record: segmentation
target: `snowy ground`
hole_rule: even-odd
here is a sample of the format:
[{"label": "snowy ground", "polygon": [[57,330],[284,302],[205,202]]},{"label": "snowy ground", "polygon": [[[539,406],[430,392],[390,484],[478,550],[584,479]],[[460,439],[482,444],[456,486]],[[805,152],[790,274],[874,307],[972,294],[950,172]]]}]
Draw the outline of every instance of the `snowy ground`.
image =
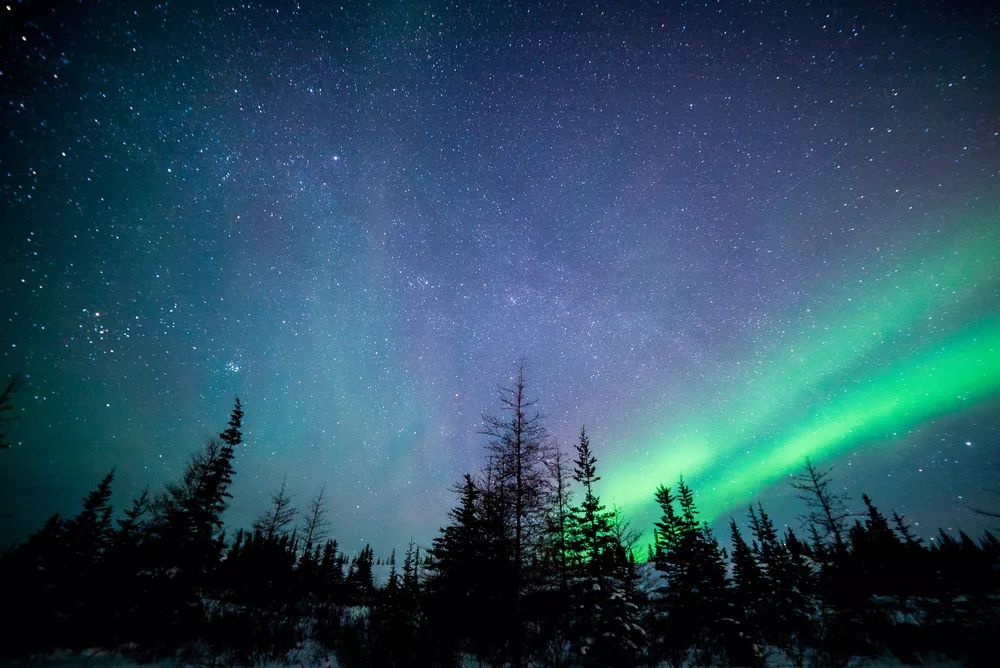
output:
[{"label": "snowy ground", "polygon": [[[176,668],[180,666],[198,667],[208,665],[204,662],[192,663],[181,663],[174,660],[163,660],[153,663],[139,663],[115,653],[99,650],[91,650],[77,654],[56,652],[45,657],[40,657],[26,664],[21,662],[0,662],[0,666],[31,666],[61,668],[79,667],[84,668]],[[260,668],[296,667],[309,668],[338,668],[339,664],[331,652],[328,657],[317,647],[299,649],[284,662],[270,662],[258,664]],[[961,664],[956,662],[930,662],[919,664],[906,664],[888,661],[859,661],[849,663],[850,668],[900,668],[919,665],[923,668],[961,668]],[[474,667],[483,665],[467,656],[461,666]],[[773,664],[772,668],[780,668],[781,664]]]},{"label": "snowy ground", "polygon": [[[8,662],[0,661],[0,666],[23,666],[61,668],[173,668],[184,667],[199,668],[212,664],[205,660],[187,663],[171,659],[164,659],[150,663],[141,663],[115,652],[94,649],[79,653],[63,652],[56,652],[43,657],[38,657],[28,662]],[[257,664],[258,668],[339,668],[339,664],[334,654],[318,646],[309,646],[294,651],[283,661],[273,661]],[[227,664],[220,662],[217,666],[221,668]]]}]

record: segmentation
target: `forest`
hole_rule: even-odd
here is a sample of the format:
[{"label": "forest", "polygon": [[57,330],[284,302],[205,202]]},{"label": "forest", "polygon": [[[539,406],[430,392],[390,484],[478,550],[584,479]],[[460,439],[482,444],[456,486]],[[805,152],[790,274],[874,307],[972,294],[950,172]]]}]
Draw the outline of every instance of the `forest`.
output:
[{"label": "forest", "polygon": [[[443,666],[476,664],[494,666],[845,666],[874,662],[992,664],[1000,598],[1000,543],[991,532],[979,537],[941,532],[932,543],[917,536],[904,516],[880,510],[866,494],[853,509],[828,471],[807,460],[791,482],[803,504],[802,528],[780,530],[760,503],[747,508],[744,524],[731,520],[728,550],[698,513],[696,493],[681,476],[650,491],[660,509],[650,544],[638,544],[648,527],[635,527],[598,495],[599,454],[583,428],[569,454],[555,448],[527,391],[523,371],[501,392],[498,411],[483,418],[488,442],[482,469],[465,475],[454,487],[456,501],[432,543],[377,557],[370,546],[349,555],[337,543],[323,492],[297,510],[283,486],[273,492],[269,509],[249,527],[233,530],[222,522],[243,441],[244,408],[237,398],[225,429],[191,457],[182,477],[158,492],[145,491],[119,513],[110,505],[114,471],[102,478],[73,517],[52,516],[36,533],[5,551],[0,566],[7,615],[2,653],[7,661],[42,663],[53,652],[101,648],[138,662],[165,661],[199,665],[246,665]],[[373,574],[384,563],[388,578]]]}]

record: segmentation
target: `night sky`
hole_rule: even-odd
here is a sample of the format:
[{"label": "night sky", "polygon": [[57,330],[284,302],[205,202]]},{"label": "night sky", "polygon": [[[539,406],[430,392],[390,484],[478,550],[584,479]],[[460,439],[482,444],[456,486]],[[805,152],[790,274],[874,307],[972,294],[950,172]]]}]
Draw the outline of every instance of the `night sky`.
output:
[{"label": "night sky", "polygon": [[76,513],[81,496],[116,466],[116,505],[178,477],[189,456],[223,428],[235,394],[246,404],[246,445],[238,455],[229,525],[246,526],[283,478],[301,506],[325,484],[335,536],[349,553],[369,540],[379,554],[413,539],[427,546],[455,499],[449,486],[482,463],[481,413],[496,409],[496,386],[508,383],[522,357],[549,431],[567,448],[585,422],[603,478],[597,490],[645,529],[653,517],[652,490],[685,473],[708,519],[723,520],[757,498],[793,527],[801,509],[786,481],[807,455],[828,466],[858,506],[861,492],[911,518],[928,537],[939,526],[981,530],[986,524],[969,506],[1000,507],[1000,382],[1000,13],[961,3],[511,3],[507,2],[263,3],[12,2],[0,8],[0,222],[0,373],[24,373],[10,450],[0,452],[0,536],[4,545],[25,536],[53,512]]}]

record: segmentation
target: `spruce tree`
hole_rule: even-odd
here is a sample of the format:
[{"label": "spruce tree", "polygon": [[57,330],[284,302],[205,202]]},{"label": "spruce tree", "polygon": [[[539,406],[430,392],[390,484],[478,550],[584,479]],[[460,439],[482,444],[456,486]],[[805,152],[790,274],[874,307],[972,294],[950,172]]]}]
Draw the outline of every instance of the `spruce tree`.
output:
[{"label": "spruce tree", "polygon": [[323,546],[318,562],[318,572],[317,576],[320,600],[322,605],[327,606],[344,598],[344,557],[339,553],[337,540],[328,539]]},{"label": "spruce tree", "polygon": [[[482,643],[476,641],[488,632],[480,626],[486,622],[477,613],[479,605],[490,605],[485,591],[489,569],[487,564],[488,554],[484,539],[480,503],[480,491],[471,475],[465,474],[462,485],[455,489],[459,496],[458,505],[448,513],[452,523],[441,529],[430,550],[431,559],[427,584],[432,628],[442,640],[440,661],[446,661],[462,649],[482,649]],[[466,648],[463,641],[470,643]]]},{"label": "spruce tree", "polygon": [[764,641],[786,653],[796,662],[801,658],[798,651],[803,642],[808,642],[811,637],[811,601],[803,589],[802,573],[785,544],[780,540],[772,520],[759,502],[756,510],[750,505],[748,512],[754,539],[753,552],[762,580],[762,587],[767,594],[760,599],[757,607],[760,630]]},{"label": "spruce tree", "polygon": [[862,494],[862,500],[866,509],[866,515],[863,524],[857,523],[852,529],[850,536],[857,577],[865,580],[861,584],[872,596],[881,595],[895,595],[903,593],[906,585],[899,578],[902,562],[905,558],[905,548],[903,543],[889,525],[889,521],[878,509],[867,494]]},{"label": "spruce tree", "polygon": [[675,507],[675,498],[670,487],[659,485],[655,491],[654,498],[661,511],[661,518],[654,523],[654,531],[653,560],[663,559],[665,553],[676,546],[680,536],[679,519],[676,514]]},{"label": "spruce tree", "polygon": [[148,487],[143,489],[139,496],[133,499],[132,504],[125,510],[123,519],[118,520],[118,541],[132,545],[140,540],[145,531],[150,510],[150,497]]},{"label": "spruce tree", "polygon": [[597,460],[591,450],[589,438],[583,428],[577,445],[572,478],[582,486],[583,497],[580,504],[571,509],[571,554],[575,572],[571,589],[573,627],[572,634],[577,654],[585,665],[627,665],[637,660],[642,633],[637,622],[638,610],[633,600],[632,575],[624,547],[612,531],[612,514],[606,510],[595,490],[595,485],[600,479],[596,469]]},{"label": "spruce tree", "polygon": [[83,500],[83,507],[80,513],[65,524],[64,531],[64,538],[68,558],[74,561],[79,566],[97,563],[110,544],[113,537],[112,508],[110,504],[111,486],[114,476],[113,469],[103,477],[95,489],[88,493]]},{"label": "spruce tree", "polygon": [[402,587],[407,593],[416,597],[420,589],[419,574],[420,550],[411,539],[408,544],[404,559],[402,573]]},{"label": "spruce tree", "polygon": [[352,559],[346,582],[348,589],[353,601],[357,603],[369,603],[375,590],[373,578],[374,552],[367,543],[358,554]]},{"label": "spruce tree", "polygon": [[582,562],[589,573],[593,575],[603,575],[610,528],[610,515],[594,491],[594,486],[600,479],[596,472],[596,459],[591,452],[589,439],[583,427],[576,448],[577,455],[574,462],[573,479],[582,486],[583,496],[581,504],[571,508],[571,525],[573,529],[572,548],[576,558]]},{"label": "spruce tree", "polygon": [[723,657],[729,644],[726,634],[730,630],[719,625],[721,620],[731,618],[726,597],[728,584],[723,552],[708,526],[699,523],[692,490],[682,478],[678,481],[676,502],[669,488],[660,485],[655,496],[661,508],[661,518],[656,524],[656,551],[654,555],[655,567],[662,574],[663,584],[658,590],[657,636],[654,651],[657,657],[678,665],[690,656],[697,661],[716,662]]},{"label": "spruce tree", "polygon": [[514,668],[520,668],[526,662],[524,599],[527,590],[531,587],[529,566],[533,556],[532,547],[544,529],[546,490],[549,483],[545,463],[548,437],[535,406],[537,402],[528,398],[523,362],[519,366],[516,381],[512,387],[500,388],[501,415],[484,415],[483,433],[490,437],[489,447],[495,472],[495,489],[490,491],[493,497],[500,505],[500,517],[510,529],[512,580],[507,588],[512,598],[512,618],[513,630],[510,646],[510,660]]},{"label": "spruce tree", "polygon": [[114,608],[118,618],[112,625],[120,634],[120,639],[125,640],[127,635],[126,630],[137,616],[141,586],[137,583],[138,575],[146,565],[143,559],[143,553],[148,539],[150,506],[150,496],[147,487],[135,498],[124,512],[123,518],[117,520],[118,527],[108,553],[108,570],[113,576],[111,584],[113,591],[110,597],[109,605]]},{"label": "spruce tree", "polygon": [[191,635],[203,620],[202,596],[212,584],[212,576],[219,565],[224,544],[222,515],[231,496],[229,488],[232,481],[235,450],[242,442],[242,404],[237,397],[227,427],[216,440],[212,439],[188,462],[180,481],[167,485],[166,491],[153,500],[147,539],[143,543],[134,590],[140,608],[133,623],[134,640],[169,644]]},{"label": "spruce tree", "polygon": [[371,625],[371,642],[372,664],[383,666],[402,666],[425,665],[431,662],[431,654],[427,646],[419,641],[418,635],[421,621],[417,599],[417,589],[415,568],[416,548],[411,542],[406,551],[402,576],[397,570],[394,550],[389,558],[390,575],[387,583],[378,594],[377,603],[373,611]]}]

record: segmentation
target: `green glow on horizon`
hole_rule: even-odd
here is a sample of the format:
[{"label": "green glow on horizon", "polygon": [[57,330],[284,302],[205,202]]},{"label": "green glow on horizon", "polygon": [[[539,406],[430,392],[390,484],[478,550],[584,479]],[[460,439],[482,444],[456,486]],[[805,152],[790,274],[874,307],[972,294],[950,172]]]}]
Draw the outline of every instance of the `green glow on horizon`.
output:
[{"label": "green glow on horizon", "polygon": [[732,366],[732,376],[724,381],[722,395],[696,386],[690,392],[703,394],[655,422],[647,435],[631,442],[639,455],[617,460],[606,473],[604,494],[645,530],[654,515],[653,491],[658,484],[673,484],[681,473],[693,484],[704,520],[714,520],[733,508],[749,503],[762,489],[796,471],[807,456],[822,461],[941,416],[960,411],[1000,391],[1000,318],[982,316],[982,307],[997,290],[1000,228],[988,221],[970,221],[953,246],[908,259],[903,268],[881,276],[862,276],[855,289],[844,289],[818,303],[817,314],[799,311],[778,319],[797,331],[770,343],[762,352],[751,352]]},{"label": "green glow on horizon", "polygon": [[716,518],[727,510],[744,502],[754,490],[783,478],[801,465],[806,456],[821,459],[837,453],[850,446],[880,438],[916,425],[928,419],[962,409],[1000,390],[1000,318],[993,318],[912,359],[901,362],[871,380],[862,388],[845,393],[826,406],[806,424],[773,441],[763,455],[735,464],[722,464],[718,471],[720,483],[699,493],[699,506],[707,517]]}]

